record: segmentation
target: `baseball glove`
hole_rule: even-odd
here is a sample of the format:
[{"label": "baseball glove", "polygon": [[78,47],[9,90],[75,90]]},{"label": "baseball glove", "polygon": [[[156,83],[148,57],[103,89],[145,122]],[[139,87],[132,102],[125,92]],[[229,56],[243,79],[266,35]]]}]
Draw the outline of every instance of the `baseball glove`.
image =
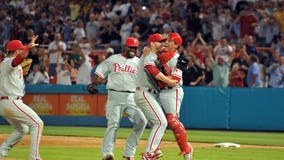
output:
[{"label": "baseball glove", "polygon": [[179,57],[178,58],[178,59],[176,67],[183,71],[184,70],[186,69],[188,64],[190,60],[188,56],[187,56],[183,53],[181,53]]},{"label": "baseball glove", "polygon": [[87,87],[88,92],[92,94],[98,93],[99,91],[99,90],[96,85],[97,84],[88,84]]},{"label": "baseball glove", "polygon": [[25,58],[21,64],[19,65],[22,67],[23,73],[24,76],[28,75],[29,71],[30,68],[32,63],[32,59],[30,58]]}]

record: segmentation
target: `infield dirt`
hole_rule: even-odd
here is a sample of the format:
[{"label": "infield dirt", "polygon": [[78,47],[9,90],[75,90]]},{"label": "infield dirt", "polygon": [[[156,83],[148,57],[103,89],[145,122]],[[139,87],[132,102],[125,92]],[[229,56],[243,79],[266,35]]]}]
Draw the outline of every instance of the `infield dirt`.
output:
[{"label": "infield dirt", "polygon": [[[72,147],[93,148],[101,148],[102,144],[102,138],[88,137],[81,137],[61,136],[42,136],[42,137],[40,145],[43,146],[57,146]],[[269,148],[280,149],[284,149],[284,146],[271,146],[251,145],[245,145],[241,144],[241,148]],[[200,143],[192,142],[191,145],[195,148],[213,148],[215,144],[211,143]],[[174,148],[178,147],[176,142],[168,141],[162,141],[161,143],[161,147],[168,148]],[[30,142],[29,135],[27,135],[16,145],[28,146]],[[123,148],[125,144],[125,139],[118,139],[117,138],[115,147],[119,148]],[[3,142],[9,135],[7,134],[0,134],[0,142]],[[145,147],[147,142],[146,140],[140,140],[138,147]]]}]

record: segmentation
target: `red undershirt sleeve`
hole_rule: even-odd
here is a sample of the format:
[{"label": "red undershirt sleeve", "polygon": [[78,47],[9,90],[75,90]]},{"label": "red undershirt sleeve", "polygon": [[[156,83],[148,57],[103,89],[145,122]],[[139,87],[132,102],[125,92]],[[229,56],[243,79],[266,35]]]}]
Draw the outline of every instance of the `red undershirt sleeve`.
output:
[{"label": "red undershirt sleeve", "polygon": [[160,73],[160,72],[157,67],[156,67],[152,65],[146,65],[145,67],[150,74],[150,75],[154,77],[158,74]]},{"label": "red undershirt sleeve", "polygon": [[19,54],[13,59],[12,63],[12,67],[16,67],[17,66],[23,62],[24,58],[21,58],[23,57]]}]

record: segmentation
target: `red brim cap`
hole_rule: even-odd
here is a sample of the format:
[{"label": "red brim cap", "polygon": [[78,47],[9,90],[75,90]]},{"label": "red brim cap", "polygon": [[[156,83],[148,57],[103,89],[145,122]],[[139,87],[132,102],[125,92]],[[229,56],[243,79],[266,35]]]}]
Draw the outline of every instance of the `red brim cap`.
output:
[{"label": "red brim cap", "polygon": [[20,40],[11,40],[13,41],[9,41],[7,45],[7,51],[9,52],[10,51],[14,51],[20,49],[24,50],[28,48],[27,46],[24,46]]},{"label": "red brim cap", "polygon": [[157,33],[155,34],[150,35],[147,41],[149,45],[151,42],[161,42],[165,40],[167,40],[160,34]]}]

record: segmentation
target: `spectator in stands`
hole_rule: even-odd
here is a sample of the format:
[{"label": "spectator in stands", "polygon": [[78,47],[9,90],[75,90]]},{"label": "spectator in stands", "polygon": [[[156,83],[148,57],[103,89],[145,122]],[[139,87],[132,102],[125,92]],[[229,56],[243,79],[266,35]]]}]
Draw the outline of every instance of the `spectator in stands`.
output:
[{"label": "spectator in stands", "polygon": [[[194,49],[193,53],[195,57],[195,59],[199,61],[200,63],[198,64],[201,64],[200,67],[204,66],[204,54],[202,50],[203,48],[208,47],[205,45],[207,45],[203,38],[202,37],[201,33],[197,33],[196,37],[192,43],[192,45]],[[200,44],[197,42],[201,42],[201,44]]]},{"label": "spectator in stands", "polygon": [[115,47],[119,49],[120,50],[122,46],[121,43],[121,37],[120,32],[122,23],[121,25],[121,22],[119,16],[116,16],[111,19],[111,23],[109,23],[110,34],[111,38],[110,45],[111,47]]},{"label": "spectator in stands", "polygon": [[260,88],[262,85],[260,74],[260,69],[258,63],[258,57],[255,55],[250,55],[249,62],[250,66],[247,73],[246,81],[248,85],[248,87],[253,88]]},{"label": "spectator in stands", "polygon": [[120,30],[121,42],[123,42],[122,45],[124,45],[123,43],[125,42],[126,38],[130,36],[132,32],[133,23],[131,18],[128,16],[127,15],[124,19],[124,23],[122,25]]},{"label": "spectator in stands", "polygon": [[275,63],[271,65],[266,69],[266,73],[270,75],[268,85],[269,88],[284,88],[284,56],[280,56],[279,58],[279,62],[277,63]]},{"label": "spectator in stands", "polygon": [[41,39],[39,43],[42,47],[43,46],[47,45],[48,46],[49,45],[51,41],[50,42],[49,36],[47,32],[45,32],[44,34],[43,32]]},{"label": "spectator in stands", "polygon": [[193,55],[190,55],[188,56],[190,61],[189,62],[187,68],[185,70],[184,69],[182,74],[183,80],[183,85],[186,86],[197,86],[201,83],[202,77],[202,71],[201,67],[196,64],[195,65],[195,60]]},{"label": "spectator in stands", "polygon": [[114,53],[115,55],[114,50],[113,48],[107,48],[106,52],[106,56],[105,57],[107,58],[113,55]]},{"label": "spectator in stands", "polygon": [[75,64],[73,60],[70,60],[70,67],[71,81],[72,85],[75,85],[77,80],[78,72],[78,70],[75,66]]},{"label": "spectator in stands", "polygon": [[234,20],[232,16],[231,9],[228,7],[224,7],[224,12],[223,10],[224,14],[223,19],[224,19],[223,21],[224,31],[222,31],[226,33],[225,34],[224,36],[228,39],[231,39],[232,38],[231,31],[231,27],[234,21]]},{"label": "spectator in stands", "polygon": [[279,25],[279,29],[280,33],[284,33],[284,22],[283,15],[284,17],[284,12],[283,7],[284,9],[284,5],[283,1],[282,1],[278,3],[277,10],[274,12],[273,17],[275,17]]},{"label": "spectator in stands", "polygon": [[192,2],[189,2],[187,7],[186,10],[186,17],[187,17],[185,21],[186,21],[186,27],[187,31],[189,31],[193,33],[201,32],[202,30],[201,20],[199,16],[200,7],[198,3],[199,2],[190,1]]},{"label": "spectator in stands", "polygon": [[104,44],[109,44],[111,39],[111,33],[110,26],[109,22],[110,23],[107,18],[105,18],[101,20],[100,27],[98,34],[98,36],[101,42],[99,43]]},{"label": "spectator in stands", "polygon": [[83,37],[86,37],[86,35],[83,21],[81,20],[80,19],[77,23],[76,28],[74,30],[73,34],[75,42],[75,43],[80,41]]},{"label": "spectator in stands", "polygon": [[245,72],[241,71],[240,68],[239,63],[235,63],[232,68],[229,75],[229,82],[230,80],[229,85],[231,87],[242,87],[240,88],[244,87],[244,84]]},{"label": "spectator in stands", "polygon": [[212,30],[212,39],[215,41],[219,40],[223,37],[225,36],[225,32],[223,32],[224,25],[223,27],[222,24],[221,19],[217,16],[219,15],[215,15],[213,18],[212,20],[211,18]]},{"label": "spectator in stands", "polygon": [[[60,57],[62,53],[65,51],[66,51],[66,43],[62,41],[61,40],[61,35],[60,33],[56,33],[54,39],[54,41],[50,43],[48,47],[49,61],[49,76],[56,76],[56,69],[58,58],[59,56],[60,58],[59,63],[62,61]],[[60,54],[60,56],[58,55]]]},{"label": "spectator in stands", "polygon": [[266,14],[270,17],[272,17],[275,12],[276,12],[277,8],[277,1],[270,1],[268,2],[267,0],[264,10],[265,14]]},{"label": "spectator in stands", "polygon": [[91,78],[91,82],[93,82],[95,77],[95,72],[98,65],[106,59],[105,55],[97,55],[93,56],[93,59],[95,64],[92,69],[90,73]]},{"label": "spectator in stands", "polygon": [[1,45],[3,46],[8,42],[11,36],[11,31],[13,26],[12,25],[12,21],[11,17],[10,17],[6,15],[2,15],[5,13],[0,13],[0,47]]},{"label": "spectator in stands", "polygon": [[89,20],[86,25],[86,35],[89,42],[94,41],[96,39],[97,39],[98,34],[100,27],[99,21],[98,19],[99,15],[94,13],[90,13],[89,18]]},{"label": "spectator in stands", "polygon": [[79,17],[80,6],[79,1],[72,1],[69,3],[70,15],[72,17],[70,17],[72,21],[78,20],[77,19],[78,15]]},{"label": "spectator in stands", "polygon": [[276,20],[275,17],[269,17],[267,22],[265,24],[265,47],[270,47],[272,41],[279,33],[279,25]]},{"label": "spectator in stands", "polygon": [[46,73],[46,69],[44,65],[40,65],[40,67],[38,64],[34,64],[32,68],[32,70],[29,74],[25,79],[26,79],[26,83],[29,84],[48,84],[49,82],[49,77],[47,71]]},{"label": "spectator in stands", "polygon": [[231,62],[230,70],[232,70],[233,66],[236,64],[238,64],[239,67],[238,68],[240,72],[244,72],[245,78],[244,76],[243,82],[244,80],[244,86],[247,86],[246,79],[245,81],[247,73],[249,66],[249,65],[248,61],[249,57],[246,52],[245,47],[242,47],[239,51],[239,55],[238,57],[233,59],[232,64]]},{"label": "spectator in stands", "polygon": [[35,47],[34,47],[30,49],[30,53],[28,54],[28,58],[31,58],[32,60],[31,68],[34,64],[40,64],[40,55],[39,48]]},{"label": "spectator in stands", "polygon": [[71,75],[70,66],[68,62],[66,61],[65,61],[61,63],[60,64],[61,57],[61,53],[62,53],[61,51],[58,55],[57,60],[57,64],[56,68],[57,78],[56,84],[69,85],[71,85]]},{"label": "spectator in stands", "polygon": [[242,39],[247,35],[255,35],[255,28],[258,24],[258,23],[257,19],[253,13],[252,8],[246,7],[246,9],[241,11],[238,17],[236,19],[238,23],[239,21],[240,27],[240,35]]},{"label": "spectator in stands", "polygon": [[220,41],[220,45],[216,45],[214,48],[213,52],[214,56],[216,59],[217,60],[220,55],[225,61],[226,62],[228,62],[230,58],[233,53],[234,50],[233,49],[231,45],[229,45],[226,37],[222,37]]},{"label": "spectator in stands", "polygon": [[68,53],[68,51],[66,51],[61,54],[62,56],[62,61],[61,59],[62,63],[64,61],[68,61],[66,62],[70,63],[70,57],[68,56],[72,53]]},{"label": "spectator in stands", "polygon": [[235,8],[232,9],[234,9],[236,14],[238,15],[242,12],[240,11],[246,10],[249,6],[249,2],[246,0],[238,0],[238,2],[235,1]]},{"label": "spectator in stands", "polygon": [[277,48],[273,48],[272,50],[271,57],[268,57],[267,64],[266,62],[265,66],[268,67],[276,63],[278,63],[278,62],[280,55],[279,50]]},{"label": "spectator in stands", "polygon": [[213,76],[212,63],[209,57],[206,57],[204,61],[205,61],[205,66],[203,70],[202,68],[203,73],[202,84],[202,86],[212,86],[213,80]]},{"label": "spectator in stands", "polygon": [[40,20],[39,20],[43,29],[45,29],[47,26],[49,22],[49,20],[47,16],[47,13],[45,12],[41,12],[40,15]]},{"label": "spectator in stands", "polygon": [[158,15],[155,19],[154,23],[151,25],[149,29],[150,29],[149,34],[160,33],[162,32],[162,28],[164,23],[162,18],[159,16]]},{"label": "spectator in stands", "polygon": [[254,37],[252,35],[248,35],[244,37],[245,41],[245,47],[246,51],[249,56],[255,54],[253,55],[257,55],[259,58],[260,56],[255,45],[254,41]]},{"label": "spectator in stands", "polygon": [[28,29],[27,31],[26,29],[25,37],[22,38],[23,45],[24,44],[28,44],[30,41],[33,35],[35,35],[34,30],[32,29]]},{"label": "spectator in stands", "polygon": [[65,43],[69,42],[67,41],[72,41],[74,38],[74,34],[73,36],[74,30],[74,25],[69,16],[68,18],[67,16],[66,21],[66,22],[63,27],[62,32],[62,37],[64,38],[62,38]]},{"label": "spectator in stands", "polygon": [[220,54],[217,58],[217,62],[215,62],[211,53],[212,52],[208,52],[211,54],[208,54],[208,55],[210,59],[212,64],[213,78],[213,86],[218,87],[228,87],[229,83],[230,63],[231,64],[233,57],[232,53],[228,61],[226,63],[225,58],[227,56],[220,56]]},{"label": "spectator in stands", "polygon": [[[280,33],[284,33],[283,6],[284,2],[264,1],[249,2],[244,0],[212,1],[159,1],[159,3],[153,1],[149,2],[143,1],[117,1],[115,2],[108,0],[104,2],[84,3],[80,3],[72,1],[62,1],[55,3],[51,3],[48,1],[36,1],[32,2],[26,1],[8,2],[1,5],[2,13],[0,13],[0,47],[3,47],[8,39],[12,39],[16,37],[21,37],[27,39],[26,35],[29,29],[33,29],[37,34],[41,35],[38,42],[43,47],[53,41],[56,32],[62,33],[62,41],[67,43],[74,40],[73,37],[68,36],[64,30],[68,28],[68,24],[71,26],[81,19],[86,26],[86,36],[92,36],[95,42],[99,45],[100,49],[106,49],[107,45],[113,40],[113,35],[110,30],[111,18],[118,17],[122,20],[130,18],[129,24],[132,23],[132,29],[131,36],[138,37],[142,44],[148,36],[148,30],[158,16],[163,22],[162,31],[169,32],[169,29],[181,33],[186,41],[184,44],[191,44],[195,37],[193,33],[200,32],[207,44],[211,44],[213,39],[218,42],[221,37],[226,37],[228,41],[233,40],[237,42],[241,42],[239,37],[246,37],[245,35],[251,34],[253,39],[255,38],[255,27],[259,21],[258,27],[263,29],[258,30],[263,34],[261,38],[265,38],[266,46],[270,45],[271,39],[277,32],[277,26]],[[248,54],[256,54],[261,58],[262,56],[257,51],[255,47],[263,45],[256,39],[251,49],[248,44],[247,49]],[[284,39],[279,41],[275,46],[279,51],[281,55],[284,55]],[[231,22],[232,37],[229,40],[228,30],[228,26]],[[237,11],[232,16],[230,10],[225,6],[231,6],[232,11]],[[76,68],[80,63],[80,60],[74,63]],[[185,47],[187,50],[187,54],[191,51],[190,47]],[[51,67],[51,72],[55,73],[55,67]],[[267,16],[268,18],[267,23],[262,23],[267,20],[262,18]],[[214,6],[218,13],[215,17]],[[53,61],[53,66],[56,66],[56,60]],[[98,34],[101,30],[105,34]],[[146,7],[142,9],[144,2]],[[95,26],[92,20],[95,19]],[[121,29],[119,34],[122,37]],[[107,21],[107,25],[102,25]],[[156,29],[161,27],[153,27]],[[90,22],[90,27],[87,22]],[[77,56],[79,54],[72,54]]]},{"label": "spectator in stands", "polygon": [[279,52],[280,56],[284,56],[284,34],[280,34],[282,35],[278,38],[278,43],[271,47],[274,48],[275,48],[279,50]]},{"label": "spectator in stands", "polygon": [[[53,25],[53,31],[56,33],[62,33],[63,27],[64,27],[63,20],[62,18],[58,16],[58,18],[56,15],[55,19],[55,23]],[[56,19],[57,18],[59,19]]]},{"label": "spectator in stands", "polygon": [[267,87],[268,75],[266,73],[266,66],[264,65],[266,62],[267,57],[265,53],[262,53],[262,55],[259,59],[259,63],[258,64],[260,72],[261,86],[261,88],[265,88]]},{"label": "spectator in stands", "polygon": [[51,41],[54,40],[55,35],[56,33],[53,28],[53,24],[50,22],[49,21],[45,30],[45,34],[46,32],[47,34],[49,37],[49,38]]},{"label": "spectator in stands", "polygon": [[89,53],[90,55],[92,49],[88,42],[86,37],[82,38],[75,49],[75,52],[81,56],[82,60],[82,62],[78,70],[77,81],[76,79],[76,84],[83,84],[87,85],[91,83],[91,79],[90,75],[92,68],[91,60],[89,56]]}]

